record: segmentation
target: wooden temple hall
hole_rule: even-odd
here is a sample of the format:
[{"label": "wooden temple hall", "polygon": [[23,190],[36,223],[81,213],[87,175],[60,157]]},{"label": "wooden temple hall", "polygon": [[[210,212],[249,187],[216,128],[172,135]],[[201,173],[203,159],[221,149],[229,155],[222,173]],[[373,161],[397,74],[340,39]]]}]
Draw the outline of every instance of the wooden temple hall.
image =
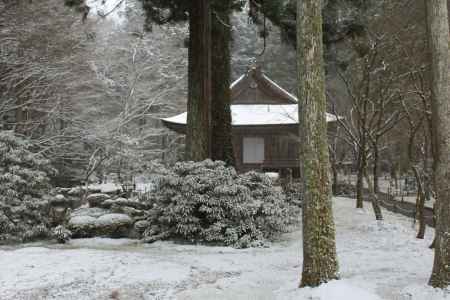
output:
[{"label": "wooden temple hall", "polygon": [[[291,169],[294,176],[299,176],[299,162],[298,155],[299,151],[298,130],[298,101],[296,97],[285,90],[265,75],[259,67],[254,67],[230,85],[231,93],[231,103],[233,139],[237,170],[241,172],[253,170],[284,173],[287,169]],[[165,126],[179,133],[185,134],[187,113],[184,113],[162,120]],[[327,123],[335,123],[336,119],[335,115],[327,114]]]}]

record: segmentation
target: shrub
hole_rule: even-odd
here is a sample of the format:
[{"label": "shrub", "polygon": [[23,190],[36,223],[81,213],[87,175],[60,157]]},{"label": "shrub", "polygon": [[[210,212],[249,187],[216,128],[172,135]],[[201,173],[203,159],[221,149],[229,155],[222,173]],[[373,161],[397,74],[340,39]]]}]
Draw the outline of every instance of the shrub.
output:
[{"label": "shrub", "polygon": [[226,166],[223,162],[214,162],[207,160],[199,163],[189,162],[178,163],[159,177],[157,181],[157,187],[148,200],[153,204],[149,212],[149,226],[144,233],[145,239],[150,242],[161,239],[174,238],[179,238],[193,242],[198,242],[245,247],[253,246],[288,230],[288,226],[292,220],[290,213],[292,212],[281,190],[273,186],[271,179],[264,175],[254,172],[238,175],[234,169]]},{"label": "shrub", "polygon": [[48,202],[42,200],[43,196],[50,190],[49,175],[54,173],[54,170],[43,156],[37,153],[33,153],[31,144],[9,131],[0,131],[0,242],[7,240],[30,240],[48,235],[48,217]]}]

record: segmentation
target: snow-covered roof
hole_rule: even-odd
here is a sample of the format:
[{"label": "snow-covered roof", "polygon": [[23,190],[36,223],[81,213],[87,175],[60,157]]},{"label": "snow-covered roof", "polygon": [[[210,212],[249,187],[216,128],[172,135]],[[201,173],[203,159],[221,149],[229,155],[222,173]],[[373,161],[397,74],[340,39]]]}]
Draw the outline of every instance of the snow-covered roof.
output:
[{"label": "snow-covered roof", "polygon": [[231,95],[231,104],[294,104],[298,103],[297,98],[272,80],[264,73],[260,67],[250,67],[246,73],[241,76],[230,85]]},{"label": "snow-covered roof", "polygon": [[297,97],[293,95],[269,78],[268,76],[263,73],[262,74],[263,78],[268,81],[271,85],[277,89],[278,89],[278,91],[285,95],[287,98],[293,101],[298,103],[298,101]]},{"label": "snow-covered roof", "polygon": [[[258,104],[254,105],[231,105],[232,121],[232,126],[247,126],[270,125],[281,125],[298,124],[298,105],[296,104],[270,105],[264,104]],[[164,122],[182,125],[186,125],[187,119],[187,112],[180,114],[173,117],[162,119]],[[332,122],[336,121],[336,117],[333,114],[326,113],[326,122]]]}]

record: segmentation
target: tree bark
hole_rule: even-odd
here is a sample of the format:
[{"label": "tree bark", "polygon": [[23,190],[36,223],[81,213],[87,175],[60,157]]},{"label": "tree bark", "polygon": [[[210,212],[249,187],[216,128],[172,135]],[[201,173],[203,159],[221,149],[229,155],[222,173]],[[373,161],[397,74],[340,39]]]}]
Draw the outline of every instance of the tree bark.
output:
[{"label": "tree bark", "polygon": [[435,122],[433,127],[435,143],[434,156],[434,181],[437,199],[437,210],[435,252],[433,269],[429,284],[438,288],[446,288],[450,283],[450,189],[447,188],[450,181],[450,116],[449,89],[448,85],[450,80],[449,73],[449,32],[447,2],[446,0],[435,0],[433,1],[426,1],[427,12],[428,39],[431,56],[431,95],[433,121]]},{"label": "tree bark", "polygon": [[210,0],[192,0],[189,16],[189,52],[188,81],[188,101],[187,118],[186,141],[186,147],[185,152],[186,160],[200,161],[210,157],[210,110],[211,88],[211,25]]},{"label": "tree bark", "polygon": [[230,0],[218,0],[213,2],[212,29],[212,93],[211,114],[212,132],[211,155],[213,160],[220,160],[225,162],[229,165],[235,166],[235,163],[232,140],[231,109],[230,111],[231,97],[230,89],[231,79],[231,56],[230,52],[231,32],[230,20],[231,4]]},{"label": "tree bark", "polygon": [[336,165],[334,164],[332,164],[331,168],[333,176],[332,174],[333,183],[332,186],[332,191],[333,195],[336,195],[338,191],[339,179],[338,170]]},{"label": "tree bark", "polygon": [[363,208],[363,203],[364,181],[364,170],[366,163],[366,154],[362,147],[360,147],[359,150],[357,162],[357,172],[356,193],[356,208]]},{"label": "tree bark", "polygon": [[425,232],[426,228],[424,211],[425,207],[425,198],[426,198],[423,186],[423,181],[420,175],[420,173],[417,167],[416,166],[412,166],[412,170],[416,179],[416,181],[418,188],[416,202],[416,218],[419,222],[419,229],[416,237],[419,239],[424,239]]},{"label": "tree bark", "polygon": [[335,241],[335,228],[332,211],[331,190],[329,167],[329,155],[327,142],[327,126],[325,118],[326,109],[325,82],[323,54],[322,25],[321,0],[298,0],[297,36],[299,95],[299,112],[301,145],[300,150],[300,156],[304,195],[302,216],[303,222],[303,271],[300,286],[316,286],[334,279],[338,279],[338,266]]},{"label": "tree bark", "polygon": [[373,175],[373,189],[375,194],[378,194],[379,192],[379,171],[378,167],[379,163],[379,157],[378,140],[376,140],[373,145],[373,167],[372,171]]},{"label": "tree bark", "polygon": [[374,187],[373,183],[368,175],[366,168],[363,168],[363,173],[367,183],[370,196],[371,202],[375,217],[377,221],[382,221],[383,217],[381,208],[379,204],[379,200],[378,196],[374,191]]}]

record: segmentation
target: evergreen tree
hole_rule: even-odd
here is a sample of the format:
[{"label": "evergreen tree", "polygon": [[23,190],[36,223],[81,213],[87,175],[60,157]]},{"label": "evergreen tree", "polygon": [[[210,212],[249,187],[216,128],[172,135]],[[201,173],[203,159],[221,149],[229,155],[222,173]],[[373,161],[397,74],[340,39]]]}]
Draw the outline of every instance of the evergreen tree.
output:
[{"label": "evergreen tree", "polygon": [[223,0],[219,1],[214,1],[212,6],[213,10],[212,27],[212,101],[211,105],[212,137],[212,159],[224,161],[229,165],[235,165],[232,141],[232,137],[231,112],[230,108],[231,100],[230,86],[231,82],[231,55],[230,51],[231,35],[230,15],[232,10],[233,1],[229,0]]},{"label": "evergreen tree", "polygon": [[211,9],[209,0],[192,0],[189,10],[189,39],[188,92],[186,143],[185,156],[186,160],[201,161],[210,157],[211,141],[211,119],[210,109],[211,105],[210,101],[211,97]]},{"label": "evergreen tree", "polygon": [[316,286],[334,279],[338,278],[338,264],[336,255],[335,236],[335,229],[332,211],[331,188],[329,173],[329,157],[327,135],[325,83],[322,30],[322,1],[314,0],[298,0],[297,36],[299,95],[299,121],[301,143],[300,156],[304,193],[302,216],[303,224],[303,272],[300,286]]},{"label": "evergreen tree", "polygon": [[[211,4],[208,17],[198,15],[200,11],[197,1],[165,1],[143,0],[144,8],[147,15],[148,26],[150,30],[152,21],[160,24],[171,22],[183,21],[188,16],[190,26],[189,61],[189,79],[188,118],[186,142],[186,159],[191,160],[200,160],[209,157],[215,160],[221,160],[230,165],[234,165],[234,156],[232,142],[232,134],[229,85],[231,80],[230,55],[231,32],[230,15],[234,9],[240,9],[245,1],[238,0],[225,0],[205,1]],[[206,18],[209,18],[208,26],[209,36],[200,37],[200,30],[198,22],[202,19],[206,22]],[[208,69],[202,68],[196,60],[204,58],[211,56]],[[199,49],[206,40],[210,48]],[[210,54],[205,54],[207,50]]]}]

